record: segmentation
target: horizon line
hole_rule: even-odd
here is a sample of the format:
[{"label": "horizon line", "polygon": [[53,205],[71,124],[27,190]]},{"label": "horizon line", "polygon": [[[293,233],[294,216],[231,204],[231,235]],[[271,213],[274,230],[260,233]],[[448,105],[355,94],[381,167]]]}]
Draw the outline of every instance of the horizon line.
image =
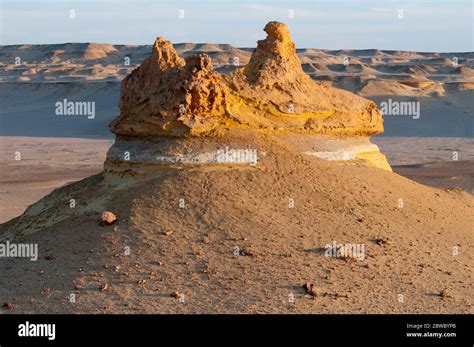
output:
[{"label": "horizon line", "polygon": [[[296,47],[296,50],[313,49],[325,51],[360,51],[371,50],[397,52],[397,51],[404,52],[429,53],[451,53],[449,54],[460,53],[465,54],[470,53],[474,53],[474,50],[470,51],[423,51],[408,49],[393,49],[369,48],[335,48],[333,49],[329,48],[307,47]],[[29,45],[33,46],[36,45],[44,45],[42,46],[51,45],[80,44],[97,44],[102,45],[125,46],[131,46],[135,47],[144,46],[152,46],[154,43],[146,44],[138,44],[116,43],[106,42],[88,41],[84,42],[76,41],[68,41],[70,42],[48,43],[29,43],[7,44],[0,44],[0,47],[18,46]],[[238,46],[228,43],[204,42],[194,42],[189,41],[185,42],[172,43],[173,45],[192,44],[196,45],[200,44],[219,45],[228,45],[238,49],[254,49],[258,46],[252,47]]]}]

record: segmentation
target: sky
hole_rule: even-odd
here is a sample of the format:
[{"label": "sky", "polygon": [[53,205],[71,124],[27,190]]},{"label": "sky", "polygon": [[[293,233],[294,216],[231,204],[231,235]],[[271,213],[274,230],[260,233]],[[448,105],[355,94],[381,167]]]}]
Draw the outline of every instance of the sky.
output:
[{"label": "sky", "polygon": [[174,43],[186,42],[229,43],[237,47],[256,47],[256,41],[266,36],[262,29],[269,20],[277,20],[286,23],[298,48],[343,49],[362,49],[369,48],[434,52],[457,52],[474,51],[474,0],[334,0],[274,1],[225,0],[169,1],[159,0],[83,0],[79,1],[59,0],[0,0],[0,45],[21,44],[39,44],[73,42],[91,42],[121,44],[152,44],[156,36],[162,36]]}]

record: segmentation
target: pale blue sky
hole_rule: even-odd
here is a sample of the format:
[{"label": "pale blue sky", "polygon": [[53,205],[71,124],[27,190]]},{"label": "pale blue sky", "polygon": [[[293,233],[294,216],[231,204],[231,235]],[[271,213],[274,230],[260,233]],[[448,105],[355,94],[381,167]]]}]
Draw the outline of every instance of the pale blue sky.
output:
[{"label": "pale blue sky", "polygon": [[[474,0],[414,0],[408,1],[380,0],[266,1],[228,0],[169,1],[157,0],[83,0],[79,1],[57,0],[1,0],[1,27],[0,44],[91,42],[122,44],[151,44],[157,36],[162,36],[176,43],[185,42],[229,43],[239,47],[254,47],[256,40],[266,37],[261,28],[270,20],[278,20],[287,23],[298,48],[312,47],[329,49],[350,48],[368,48],[450,52],[474,51]],[[70,19],[70,10],[75,10],[76,18]],[[294,10],[294,18],[289,18],[289,10]],[[184,18],[179,18],[180,10],[184,10]],[[403,10],[403,18],[399,19],[399,10]]]}]

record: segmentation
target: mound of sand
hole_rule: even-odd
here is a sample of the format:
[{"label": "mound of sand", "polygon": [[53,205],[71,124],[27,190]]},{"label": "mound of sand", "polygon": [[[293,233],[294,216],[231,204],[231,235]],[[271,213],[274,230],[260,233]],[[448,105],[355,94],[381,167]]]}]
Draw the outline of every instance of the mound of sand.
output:
[{"label": "mound of sand", "polygon": [[84,60],[93,60],[100,59],[105,57],[112,52],[116,52],[117,51],[113,45],[109,44],[105,44],[89,43],[84,51],[83,56]]},{"label": "mound of sand", "polygon": [[376,79],[367,81],[363,87],[359,90],[359,94],[364,95],[369,95],[373,96],[382,95],[396,95],[411,96],[415,96],[419,95],[419,93],[415,86],[406,85],[398,82],[399,81],[375,80]]},{"label": "mound of sand", "polygon": [[[460,191],[445,191],[426,187],[392,173],[359,165],[340,165],[305,155],[274,136],[246,130],[225,134],[226,141],[235,140],[261,150],[257,166],[213,165],[163,165],[149,166],[137,175],[105,173],[65,186],[33,205],[22,216],[0,226],[0,240],[39,244],[39,261],[4,259],[0,264],[0,298],[15,305],[14,312],[167,313],[251,313],[259,312],[302,313],[472,313],[472,287],[474,198]],[[357,259],[349,256],[328,256],[327,251],[335,244],[356,244],[365,247]],[[119,220],[111,226],[99,226],[102,211],[112,211]],[[309,281],[314,284],[317,296],[310,296],[301,286]],[[71,293],[77,295],[75,304],[68,301]],[[450,291],[452,297],[442,297],[441,291]],[[70,198],[76,199],[75,209],[69,206]]]}]

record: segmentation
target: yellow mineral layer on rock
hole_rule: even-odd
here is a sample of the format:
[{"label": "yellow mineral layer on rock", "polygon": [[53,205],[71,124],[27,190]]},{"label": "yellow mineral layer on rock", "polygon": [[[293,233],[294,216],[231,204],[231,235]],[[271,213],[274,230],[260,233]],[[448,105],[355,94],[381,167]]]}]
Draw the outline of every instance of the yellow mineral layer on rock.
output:
[{"label": "yellow mineral layer on rock", "polygon": [[[283,23],[271,21],[264,27],[267,38],[260,40],[247,65],[236,67],[233,71],[223,74],[214,71],[210,56],[203,54],[181,58],[171,43],[160,37],[154,42],[152,55],[123,80],[121,89],[120,114],[110,125],[111,131],[117,135],[117,142],[129,142],[164,137],[172,141],[177,138],[201,138],[203,142],[228,132],[252,129],[252,134],[259,133],[271,134],[282,138],[299,138],[298,143],[307,143],[306,147],[299,146],[302,152],[328,160],[345,161],[354,161],[391,171],[389,164],[376,146],[370,143],[369,136],[383,132],[383,121],[381,113],[373,102],[351,93],[313,80],[303,70],[287,26]],[[301,140],[306,135],[312,135],[313,143]],[[109,156],[109,162],[118,158]]]}]

